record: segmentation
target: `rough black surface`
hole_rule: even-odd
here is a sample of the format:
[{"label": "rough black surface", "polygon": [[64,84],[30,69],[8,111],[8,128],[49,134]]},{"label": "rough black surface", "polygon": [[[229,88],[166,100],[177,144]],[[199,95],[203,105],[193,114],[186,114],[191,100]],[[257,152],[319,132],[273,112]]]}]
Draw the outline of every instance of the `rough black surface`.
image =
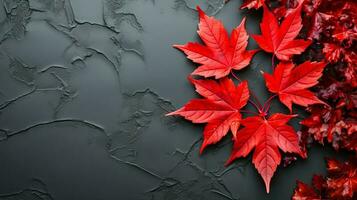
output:
[{"label": "rough black surface", "polygon": [[[226,169],[223,165],[230,153],[232,143],[228,137],[217,145],[209,148],[202,156],[198,155],[203,126],[191,124],[179,118],[164,117],[164,114],[177,108],[196,95],[186,78],[195,66],[185,58],[183,54],[172,48],[172,44],[198,40],[196,35],[197,21],[194,5],[199,4],[210,14],[222,19],[229,31],[236,26],[244,16],[248,17],[248,32],[258,33],[259,12],[251,13],[237,9],[242,1],[234,0],[225,5],[223,0],[196,1],[192,0],[0,0],[0,195],[0,200],[40,200],[184,200],[265,199],[289,199],[292,194],[296,178],[308,182],[313,173],[324,173],[324,156],[337,156],[329,147],[323,148],[319,145],[312,147],[307,160],[300,160],[285,169],[280,166],[272,181],[271,194],[267,195],[262,180],[252,165],[249,158],[239,160]],[[269,70],[270,56],[260,52],[255,57],[250,67],[238,74],[248,80],[262,101],[268,97],[259,70]],[[286,111],[283,107],[274,106],[275,110]],[[252,40],[248,48],[257,48]]]}]

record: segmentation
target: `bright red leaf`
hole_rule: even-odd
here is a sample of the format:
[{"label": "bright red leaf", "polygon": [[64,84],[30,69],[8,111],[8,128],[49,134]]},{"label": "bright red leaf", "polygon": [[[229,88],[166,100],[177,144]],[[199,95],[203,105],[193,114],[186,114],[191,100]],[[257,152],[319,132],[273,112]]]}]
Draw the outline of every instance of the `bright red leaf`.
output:
[{"label": "bright red leaf", "polygon": [[228,75],[232,69],[239,70],[247,66],[255,53],[256,53],[256,50],[251,50],[247,51],[246,48],[248,44],[248,35],[245,29],[245,17],[239,26],[232,31],[230,39],[221,21],[218,20],[212,17],[207,16],[199,7],[197,7],[199,14],[199,26],[198,34],[205,44],[205,46],[198,43],[189,43],[185,45],[175,45],[173,46],[181,50],[186,54],[188,58],[201,65],[191,74],[207,77],[213,76],[218,79]]},{"label": "bright red leaf", "polygon": [[206,99],[193,99],[184,106],[176,111],[166,115],[179,115],[184,117],[194,123],[208,123],[204,129],[203,138],[204,140],[200,152],[202,152],[207,145],[216,143],[222,139],[231,128],[234,138],[240,125],[241,118],[240,109],[246,105],[249,98],[248,83],[245,81],[236,86],[232,80],[227,78],[222,79],[218,82],[211,80],[197,80],[190,78],[190,80],[195,86],[197,92]]},{"label": "bright red leaf", "polygon": [[279,96],[280,101],[285,105],[292,111],[292,103],[294,103],[305,107],[312,104],[324,103],[316,97],[315,94],[306,89],[318,84],[318,79],[322,76],[322,72],[326,64],[322,62],[313,62],[307,61],[296,67],[290,62],[282,62],[278,64],[272,75],[264,72],[264,76],[266,83],[266,85],[270,92],[275,93]]},{"label": "bright red leaf", "polygon": [[298,136],[292,127],[286,124],[295,115],[286,115],[279,113],[274,114],[268,119],[258,116],[249,117],[240,121],[244,128],[238,131],[231,156],[227,163],[231,163],[235,158],[245,157],[255,148],[253,156],[253,162],[256,168],[261,175],[265,183],[267,193],[269,193],[270,181],[277,167],[281,161],[281,156],[279,150],[280,149],[285,152],[296,153],[300,154],[301,152],[299,146],[299,140]]},{"label": "bright red leaf", "polygon": [[302,27],[301,10],[301,4],[295,9],[288,14],[282,22],[280,26],[277,19],[271,11],[269,11],[268,7],[264,5],[264,10],[263,17],[262,21],[260,25],[262,35],[252,35],[253,38],[264,51],[272,53],[279,59],[285,61],[290,59],[292,55],[300,54],[310,45],[311,41],[308,41],[300,39],[295,39],[299,33]]}]

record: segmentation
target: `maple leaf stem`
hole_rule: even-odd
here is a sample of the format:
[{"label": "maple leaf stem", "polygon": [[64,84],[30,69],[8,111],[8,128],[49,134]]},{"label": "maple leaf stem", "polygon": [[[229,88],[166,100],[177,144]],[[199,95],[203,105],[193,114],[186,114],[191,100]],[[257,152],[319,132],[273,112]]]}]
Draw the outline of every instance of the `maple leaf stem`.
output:
[{"label": "maple leaf stem", "polygon": [[[263,109],[262,105],[255,94],[250,89],[249,91],[250,93],[254,100],[255,101],[253,101],[249,99],[248,102],[252,104],[259,112],[260,114],[263,110]],[[232,75],[237,81],[242,82],[240,78],[232,71],[231,73]]]},{"label": "maple leaf stem", "polygon": [[269,98],[265,103],[264,102],[263,109],[261,109],[265,112],[269,111],[271,104],[272,100],[278,95],[275,94],[270,97]]},{"label": "maple leaf stem", "polygon": [[249,100],[247,101],[250,102],[259,112],[260,113],[263,111],[261,103],[259,101],[254,93],[250,90],[249,91],[250,93],[254,99],[257,103],[253,102],[255,101]]},{"label": "maple leaf stem", "polygon": [[248,113],[256,115],[260,115],[256,112],[247,110],[240,110],[240,112],[244,113]]},{"label": "maple leaf stem", "polygon": [[232,75],[237,81],[242,82],[240,78],[232,71],[231,73]]},{"label": "maple leaf stem", "polygon": [[276,69],[275,68],[275,63],[274,59],[275,55],[273,53],[271,61],[272,63],[272,70]]}]

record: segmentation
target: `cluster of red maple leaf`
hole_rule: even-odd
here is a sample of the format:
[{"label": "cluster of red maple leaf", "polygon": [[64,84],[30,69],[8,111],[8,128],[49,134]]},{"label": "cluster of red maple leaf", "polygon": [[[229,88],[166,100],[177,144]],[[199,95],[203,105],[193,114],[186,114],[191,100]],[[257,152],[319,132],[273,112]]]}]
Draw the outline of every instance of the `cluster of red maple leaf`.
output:
[{"label": "cluster of red maple leaf", "polygon": [[[327,17],[323,10],[327,7],[322,5],[324,0],[309,0],[305,1],[291,0],[249,0],[243,3],[242,8],[258,8],[263,7],[263,18],[260,26],[262,35],[251,35],[261,49],[272,54],[272,74],[263,73],[267,88],[273,94],[264,104],[260,104],[253,92],[249,89],[247,81],[241,81],[234,72],[248,66],[253,56],[259,50],[246,50],[249,36],[245,29],[245,18],[229,35],[220,21],[207,15],[198,7],[199,17],[198,34],[204,43],[189,43],[185,45],[174,45],[186,54],[188,58],[200,66],[191,73],[205,79],[196,79],[189,77],[190,82],[195,86],[196,90],[205,99],[194,99],[178,110],[167,115],[179,115],[195,123],[207,123],[204,129],[201,153],[207,146],[218,142],[231,131],[234,144],[231,156],[227,164],[240,157],[246,157],[254,148],[253,163],[265,182],[267,192],[269,193],[270,181],[277,167],[281,161],[281,155],[279,149],[284,152],[291,153],[306,157],[306,137],[312,135],[321,142],[326,138],[344,148],[356,150],[356,94],[355,89],[357,84],[356,75],[356,56],[354,50],[356,36],[355,17],[355,3],[340,5],[338,12],[342,15]],[[301,138],[291,126],[287,124],[290,119],[297,116],[293,114],[293,103],[306,108],[312,115],[301,122],[304,126]],[[269,115],[270,103],[276,97],[290,110],[290,114],[276,113]],[[248,102],[257,108],[257,112],[243,109]],[[241,113],[254,114],[243,119]],[[240,84],[236,85],[230,77],[234,77]],[[280,60],[276,67],[274,59]],[[315,92],[307,90],[313,86]],[[341,24],[342,19],[345,24]],[[322,81],[318,81],[322,76]]]},{"label": "cluster of red maple leaf", "polygon": [[355,193],[357,189],[357,163],[356,159],[352,159],[343,163],[333,159],[327,159],[327,166],[328,174],[325,178],[320,175],[315,175],[312,179],[312,187],[302,182],[298,181],[292,200],[314,200],[335,199],[342,200],[353,199]]},{"label": "cluster of red maple leaf", "polygon": [[[303,140],[300,141],[301,147],[306,154],[306,146],[309,142],[311,137],[322,144],[327,141],[337,150],[342,149],[350,151],[356,155],[357,151],[357,92],[356,88],[357,84],[357,57],[356,53],[357,25],[357,2],[353,0],[304,0],[302,4],[303,29],[300,33],[300,37],[309,39],[313,41],[312,45],[306,51],[303,55],[295,58],[295,60],[312,60],[319,61],[324,60],[328,63],[319,82],[313,89],[318,97],[330,106],[312,105],[308,106],[307,110],[311,115],[300,123],[303,125],[301,132]],[[312,189],[300,182],[292,199],[351,199],[356,198],[357,188],[357,174],[356,156],[343,165],[334,160],[328,160],[328,170],[331,175],[322,183],[323,179],[314,177],[315,194],[311,193]],[[297,7],[299,3],[297,0],[266,0],[267,3],[278,18],[281,18],[288,14],[290,9]],[[256,5],[256,1],[248,1]],[[343,170],[331,170],[338,168]],[[350,166],[348,168],[344,167],[346,165]]]}]

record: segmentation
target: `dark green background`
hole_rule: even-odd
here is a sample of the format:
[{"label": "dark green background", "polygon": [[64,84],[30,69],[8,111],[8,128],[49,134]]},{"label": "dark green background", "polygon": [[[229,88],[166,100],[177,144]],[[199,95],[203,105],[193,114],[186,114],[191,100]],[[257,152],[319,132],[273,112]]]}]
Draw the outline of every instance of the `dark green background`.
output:
[{"label": "dark green background", "polygon": [[[261,178],[251,163],[251,158],[241,159],[228,168],[223,166],[230,153],[232,143],[228,137],[217,145],[210,147],[202,156],[198,155],[203,126],[191,124],[180,118],[164,117],[164,114],[181,106],[189,100],[197,96],[186,78],[195,67],[182,53],[172,48],[171,44],[181,44],[191,41],[200,41],[196,34],[197,24],[195,5],[200,4],[204,10],[222,20],[229,31],[239,24],[243,17],[247,17],[247,29],[249,33],[259,33],[260,11],[243,11],[239,9],[241,1],[232,0],[224,6],[223,0],[199,1],[175,0],[0,0],[0,194],[0,199],[87,200],[152,200],[287,199],[291,197],[297,179],[308,182],[314,173],[325,173],[324,156],[337,156],[330,147],[315,146],[311,149],[307,160],[300,159],[288,168],[279,167],[271,182],[271,193],[267,195]],[[269,71],[271,55],[261,52],[256,55],[248,68],[238,73],[242,79],[248,79],[251,87],[263,102],[268,96],[259,70]],[[276,102],[273,107],[275,111],[288,112]],[[258,48],[254,41],[250,40],[249,49]]]}]

